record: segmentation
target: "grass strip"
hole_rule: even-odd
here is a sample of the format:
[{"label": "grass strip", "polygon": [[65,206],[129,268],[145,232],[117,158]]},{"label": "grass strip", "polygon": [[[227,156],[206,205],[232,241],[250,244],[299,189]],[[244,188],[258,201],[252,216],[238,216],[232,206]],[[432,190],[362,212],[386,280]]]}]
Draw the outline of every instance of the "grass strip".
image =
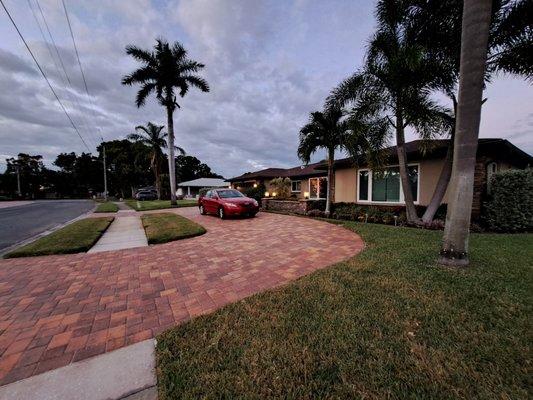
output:
[{"label": "grass strip", "polygon": [[198,224],[182,216],[172,213],[158,213],[156,214],[146,214],[141,217],[143,225],[149,244],[156,244],[188,238],[200,235],[206,232],[205,228]]},{"label": "grass strip", "polygon": [[9,253],[3,256],[6,258],[25,257],[32,256],[86,252],[94,245],[113,221],[114,217],[101,217],[97,218],[88,218],[76,221],[58,230],[36,240]]},{"label": "grass strip", "polygon": [[98,205],[96,210],[94,211],[97,213],[112,213],[117,212],[119,208],[118,207],[114,202],[108,201],[109,202],[105,202]]},{"label": "grass strip", "polygon": [[279,289],[256,295],[167,331],[158,337],[156,355],[160,399],[187,398],[389,398],[436,399],[528,398],[532,384],[531,324],[533,304],[533,234],[471,234],[470,244],[472,265],[466,270],[453,270],[436,266],[435,262],[443,232],[348,222],[343,225],[360,234],[368,245],[359,256],[307,276]]},{"label": "grass strip", "polygon": [[131,208],[138,211],[143,211],[174,208],[198,206],[197,200],[178,200],[176,205],[171,205],[170,200],[160,200],[144,201],[140,201],[132,199],[128,199],[124,202]]}]

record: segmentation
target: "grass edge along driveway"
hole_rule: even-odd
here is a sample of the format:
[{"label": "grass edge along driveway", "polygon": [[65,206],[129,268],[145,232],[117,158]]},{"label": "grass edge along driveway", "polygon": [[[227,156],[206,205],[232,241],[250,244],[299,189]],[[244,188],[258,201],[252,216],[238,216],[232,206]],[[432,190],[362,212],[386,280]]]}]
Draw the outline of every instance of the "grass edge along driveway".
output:
[{"label": "grass edge along driveway", "polygon": [[40,238],[35,241],[16,249],[11,252],[4,255],[4,258],[24,257],[45,255],[78,253],[88,251],[98,240],[109,226],[114,219],[113,217],[100,217],[96,218],[88,218],[76,221],[60,229]]},{"label": "grass edge along driveway", "polygon": [[192,237],[204,234],[206,231],[204,227],[182,216],[172,213],[156,213],[152,214],[146,214],[141,217],[142,222],[149,244],[158,244]]},{"label": "grass edge along driveway", "polygon": [[117,212],[119,208],[118,207],[114,202],[108,201],[107,202],[99,203],[95,211],[93,212],[98,213],[113,213]]},{"label": "grass edge along driveway", "polygon": [[164,332],[158,337],[156,356],[160,400],[179,398],[384,398],[442,399],[455,398],[527,398],[531,385],[530,321],[533,298],[532,235],[471,234],[471,268],[463,270],[444,269],[434,264],[443,232],[360,223],[344,223],[346,227],[360,233],[368,246],[363,252],[350,260],[316,272],[282,288],[258,294]]},{"label": "grass edge along driveway", "polygon": [[169,200],[160,200],[140,201],[133,199],[126,199],[125,202],[129,207],[137,211],[145,211],[161,209],[177,208],[184,207],[188,207],[197,206],[197,200],[178,200],[176,205],[171,205]]}]

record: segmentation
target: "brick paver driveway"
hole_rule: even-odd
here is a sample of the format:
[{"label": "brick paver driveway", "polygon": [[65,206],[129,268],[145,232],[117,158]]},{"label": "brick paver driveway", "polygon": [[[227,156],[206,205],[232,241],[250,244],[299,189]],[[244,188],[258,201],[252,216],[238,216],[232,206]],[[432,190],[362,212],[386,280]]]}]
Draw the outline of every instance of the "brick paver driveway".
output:
[{"label": "brick paver driveway", "polygon": [[203,236],[155,246],[91,254],[36,257],[22,259],[0,260],[0,385],[14,381],[153,337],[162,330],[257,292],[280,285],[358,253],[363,248],[363,242],[356,234],[341,227],[316,220],[264,213],[253,219],[222,221],[212,216],[201,216],[195,207],[172,210],[202,224],[209,231]]}]

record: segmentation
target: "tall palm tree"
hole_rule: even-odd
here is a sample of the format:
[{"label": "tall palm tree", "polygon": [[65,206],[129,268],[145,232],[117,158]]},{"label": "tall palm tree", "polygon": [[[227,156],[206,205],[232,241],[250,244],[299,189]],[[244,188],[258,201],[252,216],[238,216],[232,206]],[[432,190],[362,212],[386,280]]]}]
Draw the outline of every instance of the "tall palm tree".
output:
[{"label": "tall palm tree", "polygon": [[[423,223],[430,223],[443,199],[451,177],[453,154],[453,136],[457,104],[457,86],[460,62],[463,0],[412,0],[409,19],[418,32],[417,41],[426,48],[433,58],[442,60],[442,65],[447,66],[451,80],[441,82],[439,89],[450,98],[454,108],[450,144],[441,174],[431,200],[422,218]],[[485,74],[485,81],[490,80],[491,75],[501,72],[522,76],[529,80],[533,80],[533,52],[531,48],[533,37],[533,31],[531,27],[531,15],[533,11],[533,2],[526,0],[492,0],[492,14],[488,45],[488,56]]]},{"label": "tall palm tree", "polygon": [[156,42],[153,51],[144,50],[132,45],[126,46],[126,53],[144,65],[142,67],[123,77],[122,84],[127,85],[140,84],[141,86],[136,98],[136,104],[139,108],[144,105],[147,97],[154,92],[159,103],[166,108],[168,133],[167,140],[171,198],[171,204],[176,204],[176,191],[174,129],[173,114],[176,108],[180,107],[176,100],[176,90],[179,90],[179,96],[184,97],[190,87],[195,87],[204,92],[209,92],[209,86],[206,80],[195,74],[205,66],[188,58],[187,52],[178,41],[171,45],[165,40],[160,38]]},{"label": "tall palm tree", "polygon": [[[151,168],[154,174],[155,182],[159,200],[161,195],[161,165],[164,159],[163,151],[168,146],[166,141],[168,136],[167,132],[163,132],[164,126],[161,126],[148,122],[146,126],[139,125],[135,127],[136,133],[128,135],[128,139],[144,144],[150,148],[150,162]],[[185,151],[179,147],[175,147],[181,154],[185,154]]]},{"label": "tall palm tree", "polygon": [[460,67],[459,92],[455,133],[454,156],[450,189],[450,198],[446,220],[443,244],[441,252],[440,262],[447,265],[468,265],[468,240],[473,197],[474,175],[476,159],[484,82],[491,17],[492,0],[465,0],[463,8]]},{"label": "tall palm tree", "polygon": [[378,24],[378,29],[371,39],[364,69],[343,81],[332,93],[326,104],[336,104],[342,106],[351,103],[365,92],[380,106],[374,107],[386,117],[395,133],[400,177],[405,200],[407,219],[411,222],[419,222],[410,186],[405,145],[405,128],[411,125],[422,139],[430,139],[440,135],[446,131],[445,110],[431,99],[431,92],[442,81],[448,79],[448,70],[443,67],[439,59],[432,58],[417,41],[417,33],[409,19],[409,3],[397,0],[379,0],[377,7],[376,16]]}]

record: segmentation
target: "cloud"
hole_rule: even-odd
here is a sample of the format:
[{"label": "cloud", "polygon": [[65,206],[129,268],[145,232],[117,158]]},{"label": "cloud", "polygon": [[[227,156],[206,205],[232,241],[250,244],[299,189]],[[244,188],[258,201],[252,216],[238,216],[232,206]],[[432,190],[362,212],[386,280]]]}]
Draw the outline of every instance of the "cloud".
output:
[{"label": "cloud", "polygon": [[[149,49],[158,36],[183,42],[191,58],[207,65],[202,72],[212,90],[208,93],[191,90],[180,102],[181,108],[175,114],[176,143],[227,177],[263,167],[287,167],[299,164],[296,154],[298,132],[311,111],[319,109],[330,89],[359,66],[362,61],[367,39],[374,25],[372,13],[375,5],[372,1],[335,0],[324,2],[303,0],[270,2],[257,0],[130,0],[96,0],[89,2],[67,2],[73,28],[90,93],[86,94],[61,5],[57,0],[39,0],[72,83],[72,89],[67,85],[43,40],[26,2],[7,1],[7,5],[58,93],[92,150],[99,141],[100,134],[107,140],[123,138],[137,125],[149,122],[166,124],[165,110],[152,98],[139,110],[134,103],[137,88],[121,86],[121,77],[139,65],[125,54],[124,47],[130,43]],[[2,23],[0,27],[0,146],[2,155],[15,155],[20,152],[42,154],[50,164],[59,152],[86,150],[56,102],[10,24]],[[489,102],[484,109],[483,136],[510,137],[532,149],[524,137],[531,129],[531,93],[524,82],[514,80],[510,88],[505,78],[498,78],[489,90]],[[502,118],[498,108],[506,108],[508,118]]]}]

